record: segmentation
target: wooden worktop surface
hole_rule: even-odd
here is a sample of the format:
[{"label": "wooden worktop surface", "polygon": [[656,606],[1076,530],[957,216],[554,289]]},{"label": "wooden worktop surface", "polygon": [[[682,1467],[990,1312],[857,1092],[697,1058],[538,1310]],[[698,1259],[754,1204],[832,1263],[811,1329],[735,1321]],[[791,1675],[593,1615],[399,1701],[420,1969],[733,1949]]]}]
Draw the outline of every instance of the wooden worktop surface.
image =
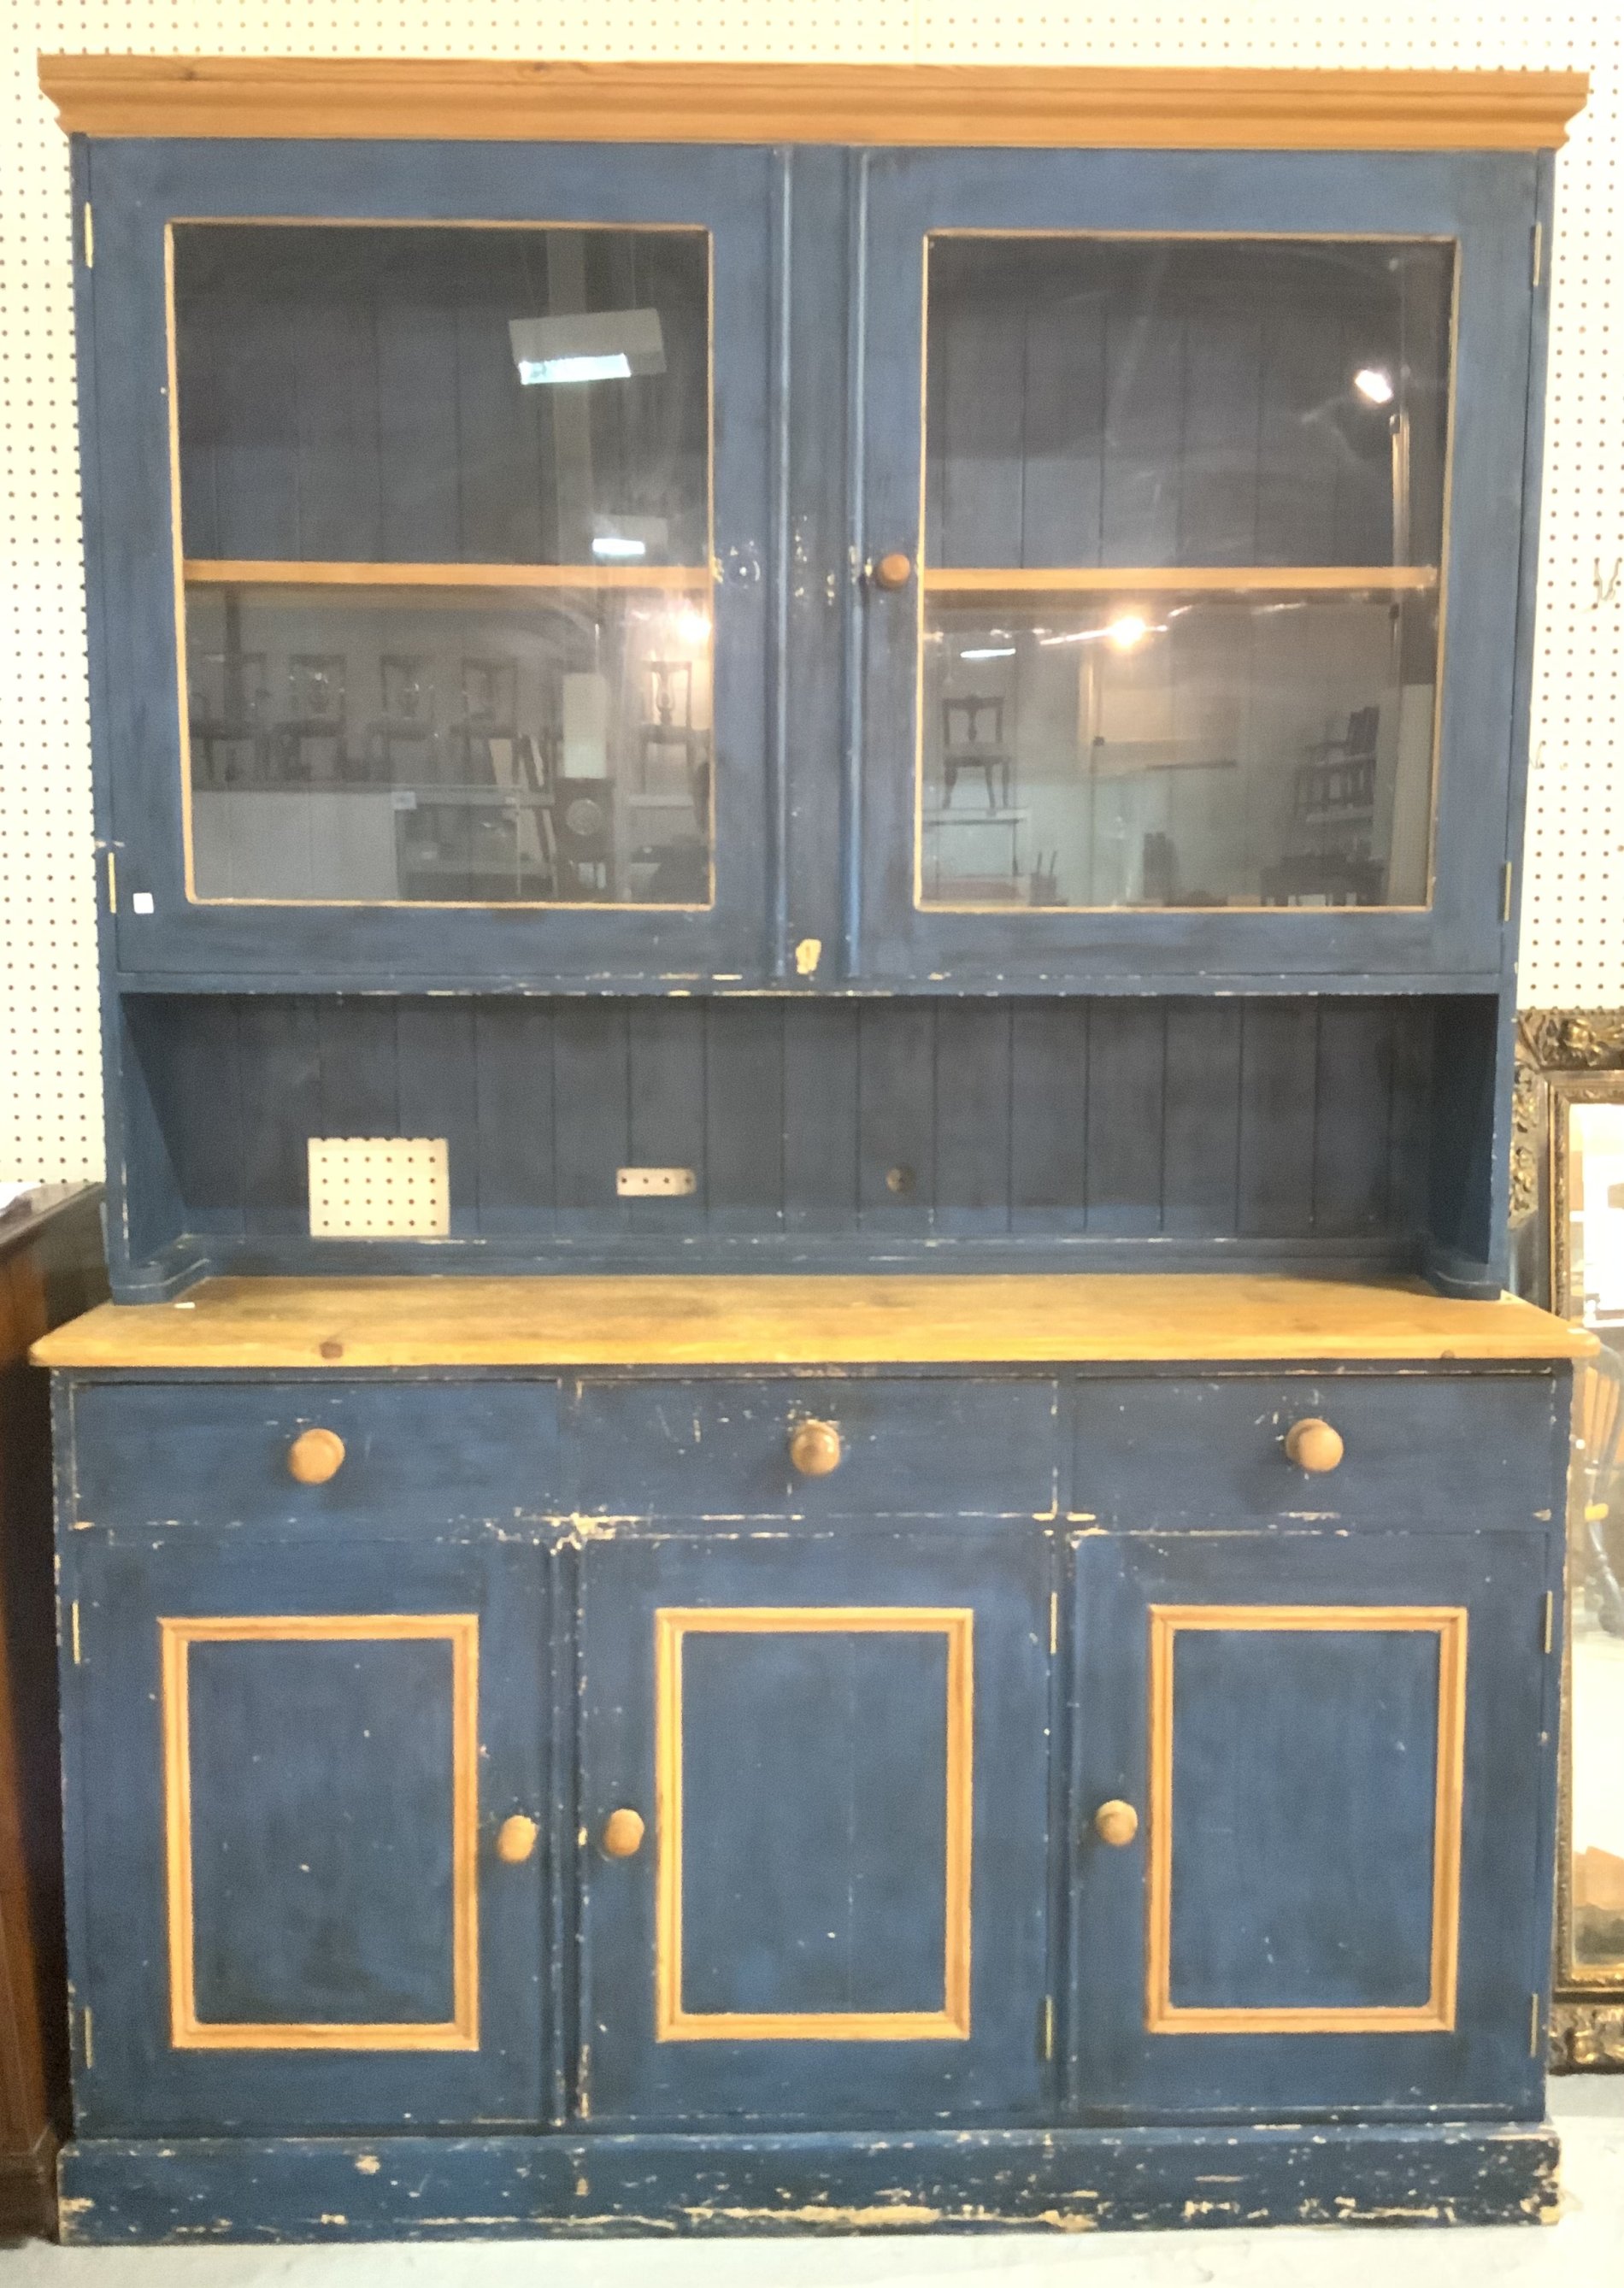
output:
[{"label": "wooden worktop surface", "polygon": [[51,1367],[166,1370],[957,1364],[1297,1361],[1528,1360],[1588,1355],[1596,1339],[1524,1302],[1443,1299],[1416,1282],[1372,1283],[1233,1275],[1087,1275],[817,1276],[233,1278],[205,1281],[175,1302],[139,1307],[104,1305],[44,1338],[32,1355]]}]

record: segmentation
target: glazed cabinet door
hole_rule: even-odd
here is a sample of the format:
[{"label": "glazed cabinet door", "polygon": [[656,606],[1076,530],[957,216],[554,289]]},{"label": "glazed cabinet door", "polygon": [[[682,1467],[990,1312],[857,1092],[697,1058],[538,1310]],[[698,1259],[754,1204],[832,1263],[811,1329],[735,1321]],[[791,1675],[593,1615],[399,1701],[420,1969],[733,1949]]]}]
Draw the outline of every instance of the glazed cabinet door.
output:
[{"label": "glazed cabinet door", "polygon": [[541,1560],[522,1540],[279,1533],[266,1527],[111,1531],[92,1525],[72,1537],[64,1579],[64,1701],[78,2127],[100,2135],[537,2123],[544,2116],[546,1656]]},{"label": "glazed cabinet door", "polygon": [[94,264],[79,274],[98,738],[118,968],[128,973],[345,981],[633,984],[760,973],[763,961],[768,522],[769,155],[709,149],[139,143],[92,146],[83,189],[95,214]]},{"label": "glazed cabinet door", "polygon": [[1082,1540],[1075,1554],[1071,2071],[1077,2109],[1097,2120],[1447,2112],[1537,2117],[1542,2091],[1540,2003],[1548,1975],[1552,1752],[1559,1662],[1552,1643],[1551,1545],[1541,1534],[1416,1529],[1412,1534],[1172,1536]]},{"label": "glazed cabinet door", "polygon": [[627,1537],[590,1544],[583,1559],[581,2109],[596,2124],[726,2118],[818,2124],[931,2118],[1031,2119],[1045,2109],[1048,1847],[1048,1541],[1039,1533],[967,1531],[944,1521],[935,1536]]},{"label": "glazed cabinet door", "polygon": [[881,152],[856,163],[861,243],[863,698],[848,757],[865,827],[854,870],[864,975],[966,984],[1281,979],[1497,976],[1517,672],[1537,171],[1532,156]]}]

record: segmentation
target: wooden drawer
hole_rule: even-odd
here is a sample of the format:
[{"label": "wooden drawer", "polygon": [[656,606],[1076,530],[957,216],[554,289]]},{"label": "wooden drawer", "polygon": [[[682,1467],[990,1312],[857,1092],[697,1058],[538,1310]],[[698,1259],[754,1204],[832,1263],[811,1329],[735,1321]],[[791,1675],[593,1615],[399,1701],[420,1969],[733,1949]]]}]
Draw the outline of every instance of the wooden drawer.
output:
[{"label": "wooden drawer", "polygon": [[[1114,1525],[1349,1519],[1395,1524],[1435,1523],[1454,1529],[1550,1522],[1552,1495],[1565,1469],[1566,1382],[1547,1374],[1439,1375],[1429,1374],[1262,1375],[1085,1379],[1074,1389],[1072,1513]],[[1293,1424],[1314,1416],[1331,1423],[1344,1441],[1343,1460],[1329,1472],[1313,1474],[1287,1459],[1284,1441]]]},{"label": "wooden drawer", "polygon": [[[743,1381],[581,1383],[567,1397],[565,1419],[574,1505],[586,1514],[707,1517],[800,1514],[815,1517],[926,1515],[1049,1516],[1055,1511],[1059,1394],[1054,1382],[956,1378],[764,1378]],[[839,1428],[842,1451],[838,1466],[826,1476],[802,1475],[790,1461],[790,1442],[797,1425],[812,1418]]]},{"label": "wooden drawer", "polygon": [[[311,1378],[296,1381],[125,1381],[76,1386],[71,1391],[73,1523],[340,1521],[451,1523],[547,1514],[559,1507],[557,1387],[552,1381],[361,1382]],[[323,1484],[301,1484],[289,1473],[289,1448],[300,1433],[317,1425],[338,1433],[346,1451],[335,1475]]]}]

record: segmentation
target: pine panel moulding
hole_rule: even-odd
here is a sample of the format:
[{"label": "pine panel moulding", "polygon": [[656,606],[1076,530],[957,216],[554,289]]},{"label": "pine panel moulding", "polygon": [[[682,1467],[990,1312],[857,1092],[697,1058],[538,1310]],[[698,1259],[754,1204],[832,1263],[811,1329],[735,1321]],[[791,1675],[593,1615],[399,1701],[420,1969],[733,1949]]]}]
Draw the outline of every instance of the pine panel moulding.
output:
[{"label": "pine panel moulding", "polygon": [[1349,150],[1534,149],[1559,147],[1588,89],[1578,72],[1233,69],[401,60],[66,55],[40,58],[40,82],[67,131],[97,136],[457,139]]}]

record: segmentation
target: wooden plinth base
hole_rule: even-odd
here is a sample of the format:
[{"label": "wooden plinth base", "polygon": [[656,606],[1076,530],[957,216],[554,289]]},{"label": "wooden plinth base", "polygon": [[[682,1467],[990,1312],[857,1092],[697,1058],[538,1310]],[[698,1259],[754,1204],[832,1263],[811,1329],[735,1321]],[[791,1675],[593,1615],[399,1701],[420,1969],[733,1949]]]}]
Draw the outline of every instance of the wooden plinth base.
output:
[{"label": "wooden plinth base", "polygon": [[62,2238],[76,2243],[324,2241],[697,2233],[781,2233],[1029,2228],[1063,2231],[1316,2223],[1475,2224],[1552,2221],[1556,2209],[1557,2139],[1548,2125],[1423,2125],[1381,2127],[1195,2128],[719,2135],[664,2134],[84,2141],[64,2149],[60,2166]]}]

